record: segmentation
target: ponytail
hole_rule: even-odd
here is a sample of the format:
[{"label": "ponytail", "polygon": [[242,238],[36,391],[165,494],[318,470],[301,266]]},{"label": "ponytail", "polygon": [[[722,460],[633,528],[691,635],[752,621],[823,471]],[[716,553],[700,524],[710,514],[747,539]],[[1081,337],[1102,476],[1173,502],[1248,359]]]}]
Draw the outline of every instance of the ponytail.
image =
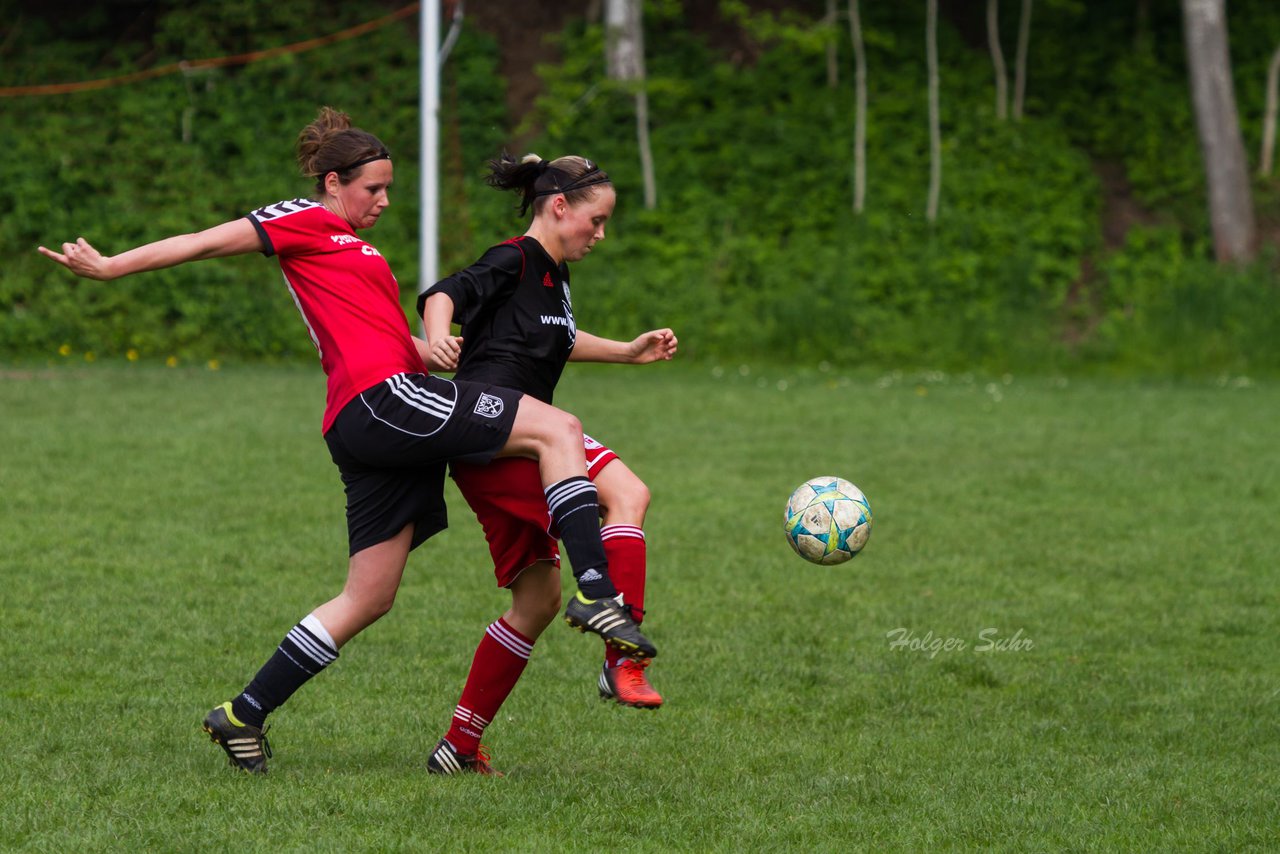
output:
[{"label": "ponytail", "polygon": [[547,161],[532,153],[524,155],[519,161],[504,152],[501,156],[488,162],[490,172],[485,182],[496,189],[513,191],[521,193],[520,216],[524,215],[532,205],[535,216],[540,212],[541,203],[546,196],[564,194],[569,205],[576,205],[594,196],[597,186],[611,183],[609,176],[590,160],[576,156],[561,157],[553,161]]},{"label": "ponytail", "polygon": [[375,160],[390,159],[389,151],[376,136],[353,126],[348,114],[326,106],[321,108],[317,118],[300,132],[296,145],[297,164],[304,176],[316,178],[316,192],[323,192],[325,176],[332,171],[338,174],[340,183],[346,185],[356,178],[360,167]]}]

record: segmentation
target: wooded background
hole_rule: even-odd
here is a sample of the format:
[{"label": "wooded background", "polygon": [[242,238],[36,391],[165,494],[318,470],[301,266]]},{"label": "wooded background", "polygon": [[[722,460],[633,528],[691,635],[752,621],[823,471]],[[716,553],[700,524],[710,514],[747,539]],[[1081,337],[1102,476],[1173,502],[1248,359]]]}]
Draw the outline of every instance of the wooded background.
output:
[{"label": "wooded background", "polygon": [[[1168,374],[1269,373],[1280,368],[1280,318],[1276,310],[1280,185],[1273,173],[1275,78],[1280,66],[1280,5],[1268,0],[1090,0],[972,0],[965,2],[668,0],[544,2],[447,3],[441,30],[451,33],[441,91],[441,274],[469,263],[488,245],[524,230],[510,198],[483,186],[484,161],[502,150],[591,156],[613,176],[621,197],[607,241],[574,271],[575,310],[583,327],[613,337],[670,324],[692,358],[990,370],[1113,370]],[[75,280],[33,250],[83,235],[105,252],[218,223],[262,204],[311,192],[292,162],[292,140],[323,103],[339,107],[388,142],[397,163],[393,207],[368,237],[392,263],[410,306],[418,289],[418,19],[404,3],[345,4],[320,0],[74,3],[3,0],[0,14],[0,353],[9,358],[313,359],[310,343],[274,267],[256,258],[222,259],[105,284]],[[133,75],[147,78],[49,92],[32,88]],[[350,29],[401,10],[406,14],[353,35]],[[297,44],[333,34],[351,35],[320,47]]]}]

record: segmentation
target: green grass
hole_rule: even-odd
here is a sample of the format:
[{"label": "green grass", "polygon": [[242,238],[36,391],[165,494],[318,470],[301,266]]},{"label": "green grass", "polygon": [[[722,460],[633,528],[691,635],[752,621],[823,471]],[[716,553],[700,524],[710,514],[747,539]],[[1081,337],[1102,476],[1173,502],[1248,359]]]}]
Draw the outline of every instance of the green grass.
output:
[{"label": "green grass", "polygon": [[[686,365],[571,370],[558,399],[650,483],[648,632],[663,651],[650,674],[668,702],[655,714],[607,706],[595,699],[596,643],[555,624],[539,642],[527,673],[486,737],[505,779],[438,779],[424,774],[425,753],[444,730],[482,628],[504,609],[477,525],[450,486],[453,526],[413,555],[396,608],[274,717],[272,773],[264,780],[234,774],[197,728],[203,713],[242,686],[292,623],[339,589],[346,568],[342,491],[318,430],[324,383],[317,369],[236,367],[213,371],[105,364],[0,371],[0,749],[6,781],[0,849],[65,851],[164,850],[588,851],[1269,850],[1276,844],[1280,755],[1280,537],[1280,457],[1275,450],[1280,384],[1235,378],[1214,382],[904,375]],[[869,547],[854,562],[830,569],[805,564],[784,545],[780,515],[790,489],[819,473],[846,476],[865,490],[877,515]],[[983,631],[1024,648],[982,651]],[[892,647],[893,630],[903,629],[925,649]]]}]

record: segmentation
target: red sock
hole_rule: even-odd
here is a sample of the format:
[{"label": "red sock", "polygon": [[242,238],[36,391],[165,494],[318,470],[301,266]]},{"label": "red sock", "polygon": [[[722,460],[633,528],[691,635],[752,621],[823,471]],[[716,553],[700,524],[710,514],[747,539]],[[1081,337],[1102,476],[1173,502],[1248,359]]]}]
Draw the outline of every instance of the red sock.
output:
[{"label": "red sock", "polygon": [[[646,574],[646,547],[644,531],[639,527],[631,525],[615,524],[601,527],[601,536],[610,569],[610,575],[616,588],[623,596],[623,601],[631,607],[631,612],[636,623],[640,624],[643,620],[643,609]],[[606,644],[605,649],[605,663],[607,667],[614,667],[626,656]]]},{"label": "red sock", "polygon": [[522,674],[532,650],[533,642],[510,627],[503,618],[489,625],[477,649],[460,699],[453,716],[450,728],[445,737],[458,753],[470,755],[476,754],[484,730],[494,717]]}]

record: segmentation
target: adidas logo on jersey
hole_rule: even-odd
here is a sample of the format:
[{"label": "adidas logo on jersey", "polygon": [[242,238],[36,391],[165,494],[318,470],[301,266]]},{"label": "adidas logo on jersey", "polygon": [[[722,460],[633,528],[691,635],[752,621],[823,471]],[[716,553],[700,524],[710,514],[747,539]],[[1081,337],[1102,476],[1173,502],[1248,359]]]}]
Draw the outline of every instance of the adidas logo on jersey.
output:
[{"label": "adidas logo on jersey", "polygon": [[543,274],[544,276],[542,282],[543,286],[548,288],[552,288],[555,286],[553,281],[550,276],[549,272]]}]

